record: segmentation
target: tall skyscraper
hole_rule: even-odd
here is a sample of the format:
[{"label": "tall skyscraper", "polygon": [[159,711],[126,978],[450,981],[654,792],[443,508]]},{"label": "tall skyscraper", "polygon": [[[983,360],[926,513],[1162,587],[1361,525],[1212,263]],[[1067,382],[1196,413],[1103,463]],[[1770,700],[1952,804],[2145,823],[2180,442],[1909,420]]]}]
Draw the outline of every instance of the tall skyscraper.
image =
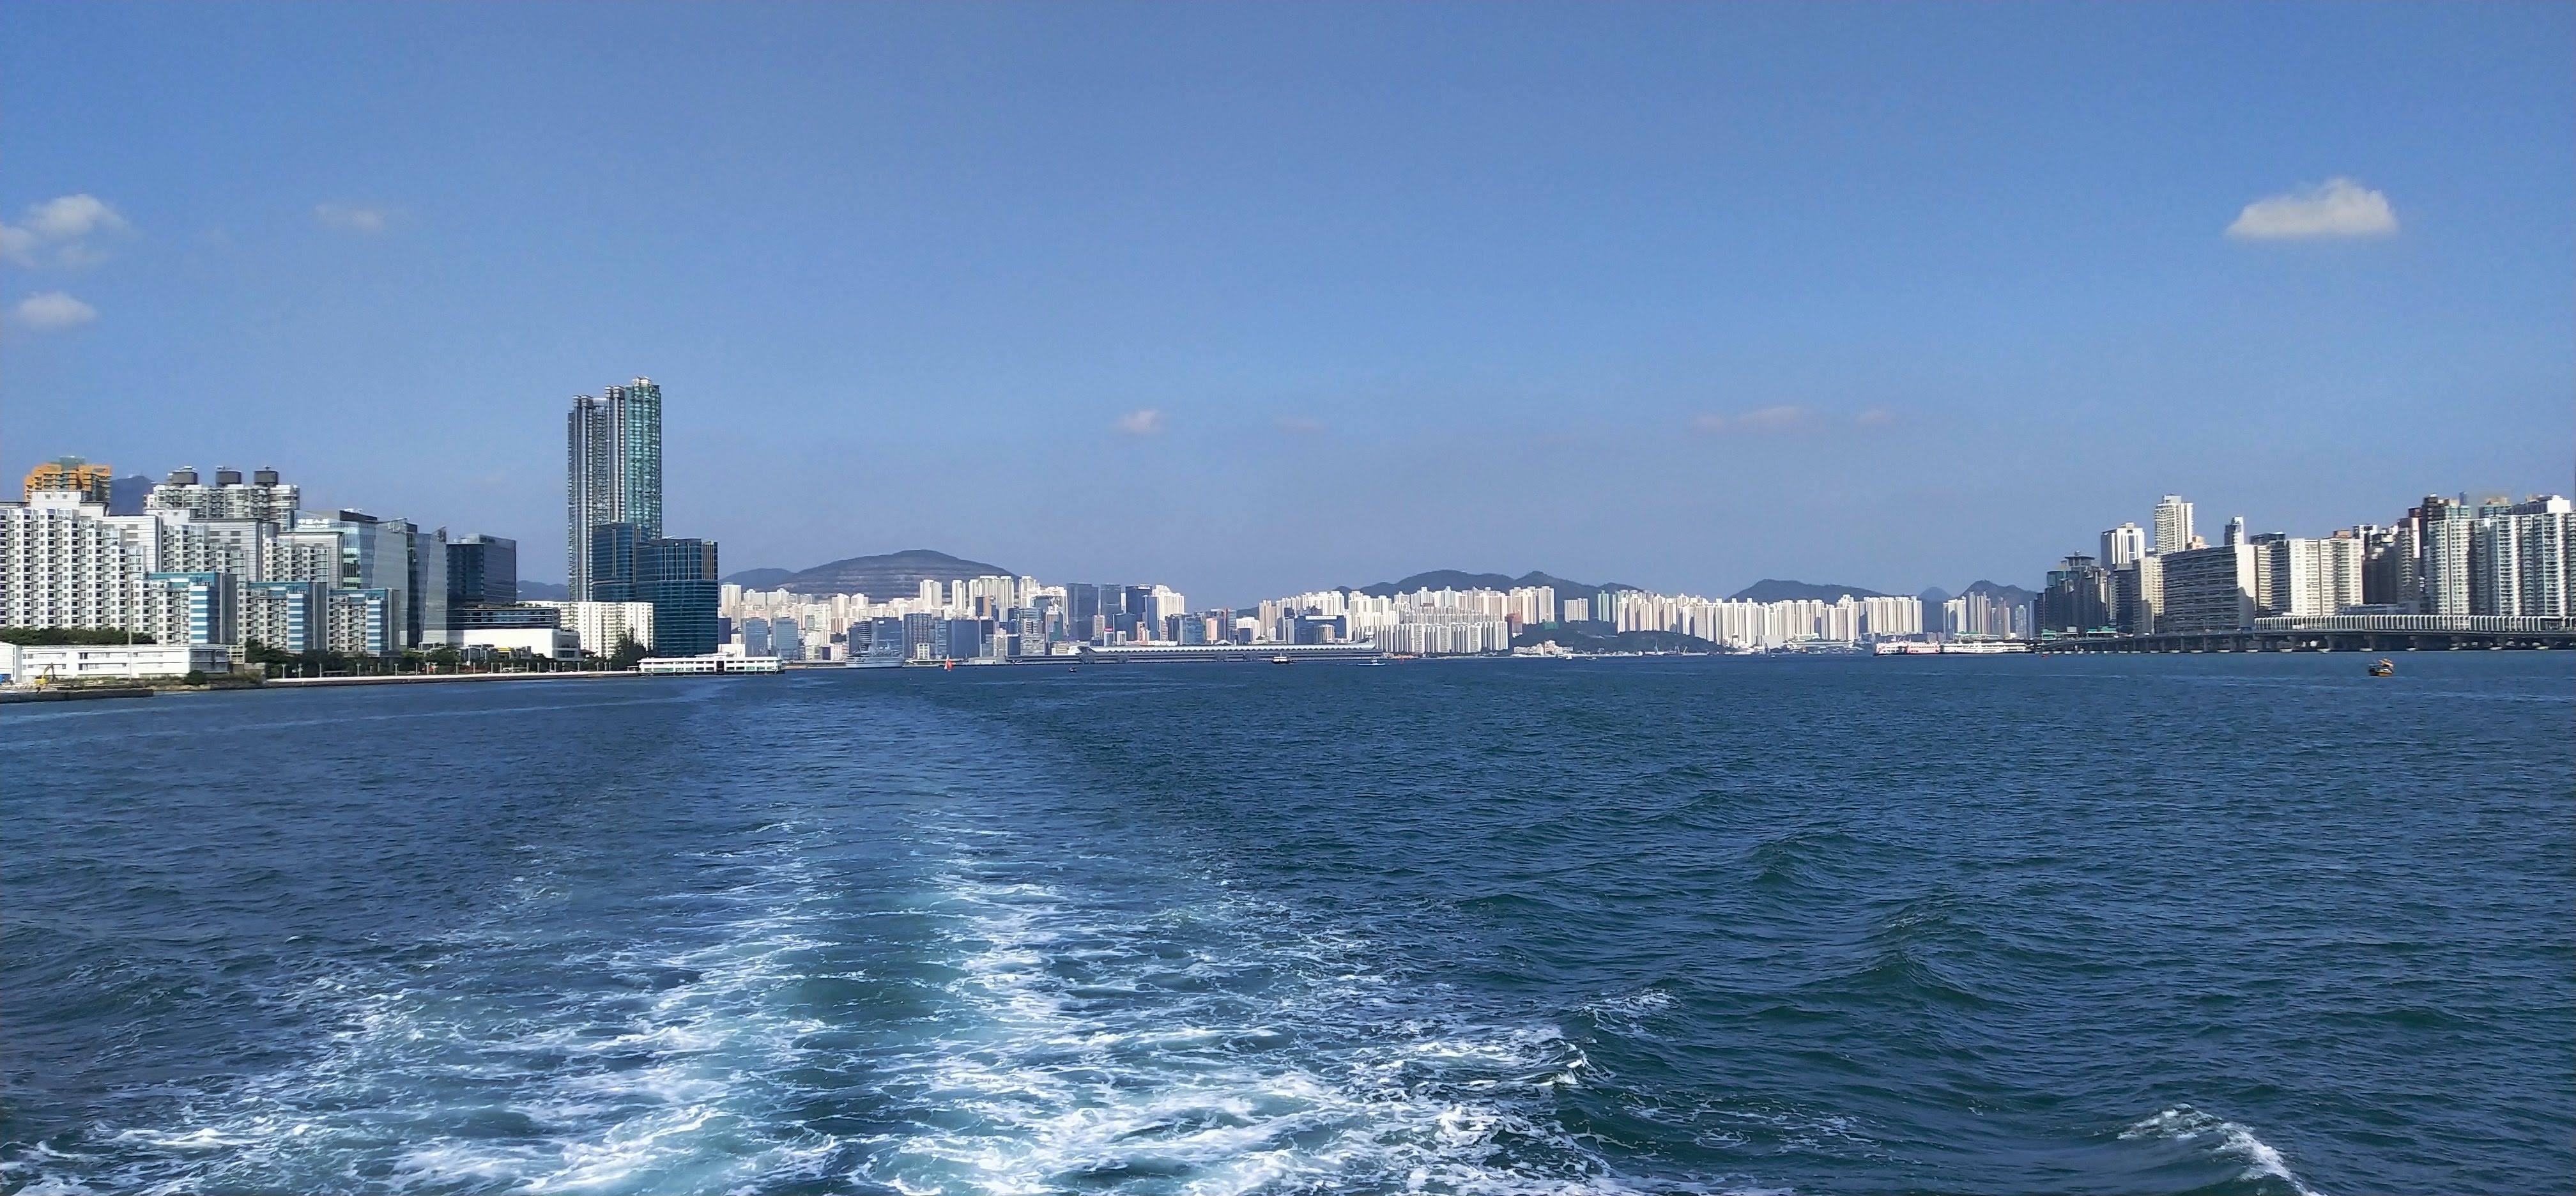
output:
[{"label": "tall skyscraper", "polygon": [[2173,494],[2166,494],[2156,505],[2152,519],[2153,552],[2159,555],[2189,550],[2194,534],[2192,504]]},{"label": "tall skyscraper", "polygon": [[2102,533],[2100,562],[2103,567],[2115,569],[2133,562],[2145,555],[2145,531],[2134,523],[2126,523]]},{"label": "tall skyscraper", "polygon": [[576,396],[567,418],[567,584],[575,600],[590,600],[589,586],[597,577],[591,553],[591,529],[609,523],[635,524],[639,541],[661,537],[663,510],[661,390],[648,379],[637,378],[627,385],[606,387],[601,397]]}]

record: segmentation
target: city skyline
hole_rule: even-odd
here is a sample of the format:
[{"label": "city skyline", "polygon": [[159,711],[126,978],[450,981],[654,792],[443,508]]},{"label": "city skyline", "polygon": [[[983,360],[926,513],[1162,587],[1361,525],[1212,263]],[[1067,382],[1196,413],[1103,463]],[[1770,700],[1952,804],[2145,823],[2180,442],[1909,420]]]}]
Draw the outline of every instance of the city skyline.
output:
[{"label": "city skyline", "polygon": [[[760,38],[714,11],[206,9],[21,6],[0,19],[0,96],[15,117],[0,278],[9,470],[72,451],[143,466],[288,464],[320,500],[448,515],[524,543],[530,577],[564,577],[549,417],[604,377],[650,375],[671,391],[666,477],[737,566],[791,566],[921,544],[1043,572],[1154,576],[1229,600],[1434,567],[1542,569],[1709,592],[1780,574],[1892,589],[2006,574],[2092,541],[2073,514],[2160,490],[2221,494],[2257,525],[2312,530],[2439,492],[2567,490],[2576,90],[2557,59],[2576,22],[2565,7],[1919,10],[1853,23],[1831,8],[1085,12],[779,9]],[[649,94],[559,64],[606,52],[674,64]],[[425,53],[483,80],[467,90],[411,67]]]}]

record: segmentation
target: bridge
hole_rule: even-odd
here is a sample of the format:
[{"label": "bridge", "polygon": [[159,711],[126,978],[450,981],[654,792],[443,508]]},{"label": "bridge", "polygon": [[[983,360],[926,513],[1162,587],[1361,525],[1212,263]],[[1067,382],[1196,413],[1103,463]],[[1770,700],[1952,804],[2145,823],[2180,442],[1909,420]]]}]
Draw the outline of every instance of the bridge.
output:
[{"label": "bridge", "polygon": [[2347,615],[2256,618],[2252,627],[2164,632],[2145,635],[2096,634],[2052,637],[2039,642],[2040,652],[2118,653],[2123,652],[2257,652],[2333,651],[2382,653],[2414,651],[2576,649],[2576,616]]}]

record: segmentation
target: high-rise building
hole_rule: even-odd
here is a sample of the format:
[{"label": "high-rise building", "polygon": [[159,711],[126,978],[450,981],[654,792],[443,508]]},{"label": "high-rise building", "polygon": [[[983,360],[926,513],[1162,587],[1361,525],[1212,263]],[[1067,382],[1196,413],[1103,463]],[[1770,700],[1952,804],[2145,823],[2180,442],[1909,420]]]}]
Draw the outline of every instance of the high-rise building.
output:
[{"label": "high-rise building", "polygon": [[184,467],[171,473],[163,483],[154,487],[146,497],[146,509],[180,511],[200,520],[225,519],[264,520],[285,528],[295,523],[300,502],[299,487],[282,482],[275,468],[255,470],[247,483],[239,469],[218,468],[213,485],[202,484],[194,468]]},{"label": "high-rise building", "polygon": [[36,465],[23,481],[22,499],[32,498],[38,491],[69,491],[83,494],[85,501],[103,506],[110,506],[113,481],[113,468],[105,463],[91,463],[78,456],[66,456]]},{"label": "high-rise building", "polygon": [[2151,635],[2159,629],[2159,612],[2163,603],[2163,557],[2158,555],[2142,555],[2112,570],[2113,624],[2124,635]]},{"label": "high-rise building", "polygon": [[2063,559],[2059,568],[2048,572],[2046,585],[2035,601],[2034,620],[2040,635],[2080,634],[2106,631],[2114,629],[2111,575],[2091,556],[2071,555]]},{"label": "high-rise building", "polygon": [[2144,529],[2132,522],[2104,531],[2101,535],[2100,563],[2104,568],[2117,569],[2147,555],[2146,536]]},{"label": "high-rise building", "polygon": [[2266,534],[2249,539],[2258,550],[2258,614],[2270,616],[2331,616],[2363,602],[2363,542],[2349,535],[2315,539]]},{"label": "high-rise building", "polygon": [[2438,615],[2466,615],[2472,613],[2472,545],[2477,521],[2471,509],[2462,504],[2447,503],[2424,510],[2421,607],[2422,613]]},{"label": "high-rise building", "polygon": [[245,643],[257,643],[283,652],[300,653],[324,648],[329,586],[314,581],[264,580],[243,583],[240,613],[241,634]]},{"label": "high-rise building", "polygon": [[2192,632],[2230,630],[2252,626],[2261,589],[2257,547],[2248,543],[2162,554],[2164,607],[2157,613],[2157,632]]},{"label": "high-rise building", "polygon": [[637,526],[641,541],[660,538],[663,524],[662,397],[659,386],[639,377],[626,385],[606,387],[602,397],[575,396],[567,422],[567,548],[568,586],[575,600],[590,599],[589,586],[596,578],[590,554],[592,527],[623,522]]},{"label": "high-rise building", "polygon": [[0,624],[12,627],[114,629],[133,625],[142,579],[157,554],[158,536],[135,524],[152,524],[148,518],[111,519],[104,504],[86,502],[82,491],[40,491],[23,504],[0,504]]},{"label": "high-rise building", "polygon": [[232,645],[241,643],[239,620],[240,579],[230,574],[197,572],[157,572],[147,574],[142,588],[139,621],[144,632],[162,644]]},{"label": "high-rise building", "polygon": [[713,654],[717,649],[720,590],[717,543],[693,538],[646,540],[636,548],[636,598],[653,604],[655,650],[659,655],[674,657]]},{"label": "high-rise building", "polygon": [[2157,503],[2152,516],[2153,553],[2160,554],[2191,550],[2194,537],[2192,504],[2173,494],[2166,494]]},{"label": "high-rise building", "polygon": [[511,605],[517,602],[516,542],[512,539],[478,534],[461,537],[448,543],[448,599],[450,607]]},{"label": "high-rise building", "polygon": [[2249,542],[2249,534],[2245,519],[2241,516],[2232,517],[2226,526],[2222,546],[2240,546]]}]

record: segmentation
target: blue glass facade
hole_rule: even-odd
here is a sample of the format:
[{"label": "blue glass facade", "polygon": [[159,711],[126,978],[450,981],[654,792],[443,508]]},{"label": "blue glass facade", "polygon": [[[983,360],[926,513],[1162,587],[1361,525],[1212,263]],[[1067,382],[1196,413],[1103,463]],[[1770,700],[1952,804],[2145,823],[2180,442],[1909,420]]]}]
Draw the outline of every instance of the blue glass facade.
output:
[{"label": "blue glass facade", "polygon": [[655,655],[670,657],[714,654],[720,641],[718,613],[721,595],[717,543],[693,538],[644,540],[635,547],[635,599],[654,605]]}]

